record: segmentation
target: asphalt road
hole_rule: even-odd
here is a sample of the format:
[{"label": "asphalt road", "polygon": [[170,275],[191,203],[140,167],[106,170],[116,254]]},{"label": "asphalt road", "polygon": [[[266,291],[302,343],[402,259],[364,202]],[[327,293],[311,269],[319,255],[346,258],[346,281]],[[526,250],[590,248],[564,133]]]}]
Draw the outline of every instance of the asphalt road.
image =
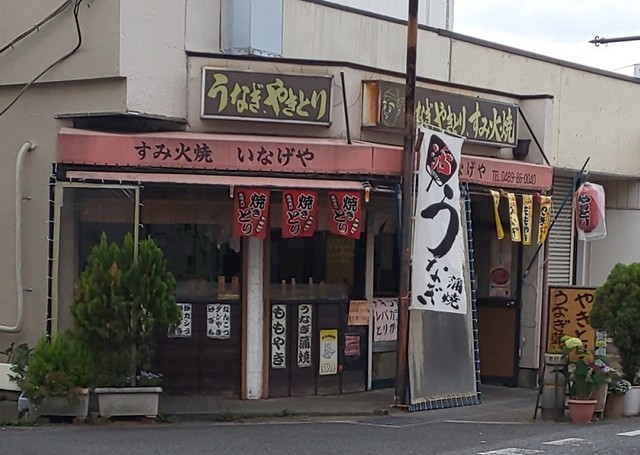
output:
[{"label": "asphalt road", "polygon": [[237,455],[299,454],[362,455],[393,454],[450,454],[517,455],[540,454],[597,454],[601,455],[640,454],[640,418],[630,418],[581,426],[564,423],[489,423],[442,421],[426,421],[409,417],[376,417],[343,422],[315,421],[280,421],[274,422],[150,424],[128,423],[112,423],[101,425],[49,425],[34,427],[7,427],[0,430],[0,454],[81,454],[85,455],[142,454],[214,454]]}]

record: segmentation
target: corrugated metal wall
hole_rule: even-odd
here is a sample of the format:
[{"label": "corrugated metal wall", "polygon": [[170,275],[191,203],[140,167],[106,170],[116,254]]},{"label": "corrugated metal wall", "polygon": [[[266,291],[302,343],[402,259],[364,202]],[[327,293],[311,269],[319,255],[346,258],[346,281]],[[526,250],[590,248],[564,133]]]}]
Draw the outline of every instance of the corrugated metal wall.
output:
[{"label": "corrugated metal wall", "polygon": [[[548,269],[548,285],[568,285],[573,284],[573,259],[574,255],[573,224],[573,177],[555,175],[554,180],[552,200],[553,200],[553,211],[552,220],[555,219],[557,213],[566,199],[566,202],[549,234]],[[567,199],[568,194],[572,195]]]}]

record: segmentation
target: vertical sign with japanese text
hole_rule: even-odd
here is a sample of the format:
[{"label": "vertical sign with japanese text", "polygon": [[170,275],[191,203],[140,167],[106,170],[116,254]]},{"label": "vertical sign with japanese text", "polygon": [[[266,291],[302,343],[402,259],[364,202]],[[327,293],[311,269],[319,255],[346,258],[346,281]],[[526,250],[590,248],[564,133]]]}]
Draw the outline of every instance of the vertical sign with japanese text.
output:
[{"label": "vertical sign with japanese text", "polygon": [[313,307],[309,304],[302,304],[298,306],[298,334],[297,357],[297,364],[298,368],[306,368],[311,367],[312,331],[312,323]]},{"label": "vertical sign with japanese text", "polygon": [[393,341],[397,340],[398,307],[397,298],[375,298],[373,301],[373,311],[374,325],[373,342]]},{"label": "vertical sign with japanese text", "polygon": [[281,222],[282,230],[282,238],[312,237],[314,232],[317,221],[318,193],[312,190],[283,190],[282,197],[282,218]]},{"label": "vertical sign with japanese text", "polygon": [[465,248],[461,226],[460,209],[461,202],[458,171],[463,139],[425,129],[425,138],[420,153],[420,165],[416,209],[414,239],[412,249],[413,264],[412,269],[411,309],[466,314],[467,308],[463,270],[465,259]]},{"label": "vertical sign with japanese text", "polygon": [[267,224],[269,208],[270,190],[257,188],[237,188],[235,191],[232,227],[234,236],[251,236],[265,239],[268,228]]},{"label": "vertical sign with japanese text", "polygon": [[549,287],[549,312],[548,325],[547,352],[558,351],[562,349],[562,337],[566,335],[578,338],[582,340],[588,350],[595,349],[596,331],[589,323],[589,316],[594,300],[595,288],[577,287]]},{"label": "vertical sign with japanese text", "polygon": [[362,229],[361,210],[362,200],[360,191],[330,191],[328,194],[330,213],[329,226],[329,231],[334,234],[343,236],[359,240]]},{"label": "vertical sign with japanese text", "polygon": [[230,304],[214,303],[216,304],[207,304],[207,337],[214,339],[230,339],[231,335],[231,308]]},{"label": "vertical sign with japanese text", "polygon": [[192,335],[192,307],[190,303],[177,303],[178,306],[181,312],[182,317],[180,322],[178,326],[168,335],[171,338],[190,338]]},{"label": "vertical sign with japanese text", "polygon": [[286,362],[286,340],[287,334],[286,315],[286,305],[282,304],[273,304],[271,310],[271,369],[284,369],[287,367]]}]

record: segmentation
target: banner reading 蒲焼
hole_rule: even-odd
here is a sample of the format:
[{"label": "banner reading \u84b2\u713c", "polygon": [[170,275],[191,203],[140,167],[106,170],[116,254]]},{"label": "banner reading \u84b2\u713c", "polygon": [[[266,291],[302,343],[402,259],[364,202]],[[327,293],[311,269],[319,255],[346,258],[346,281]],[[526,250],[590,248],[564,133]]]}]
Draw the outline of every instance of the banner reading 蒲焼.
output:
[{"label": "banner reading \u84b2\u713c", "polygon": [[412,287],[410,308],[416,309],[465,314],[467,310],[463,266],[465,259],[465,249],[460,214],[461,202],[458,173],[463,139],[424,128],[424,139],[420,152],[420,162],[414,234],[412,249]]}]

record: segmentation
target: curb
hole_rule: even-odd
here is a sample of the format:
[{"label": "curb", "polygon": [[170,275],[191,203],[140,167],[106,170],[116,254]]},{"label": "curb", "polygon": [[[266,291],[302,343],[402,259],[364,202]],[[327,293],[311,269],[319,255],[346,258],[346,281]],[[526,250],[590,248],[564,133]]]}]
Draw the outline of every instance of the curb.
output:
[{"label": "curb", "polygon": [[245,420],[260,419],[272,419],[330,417],[354,417],[383,416],[388,415],[389,411],[385,409],[379,409],[370,411],[351,411],[339,412],[321,411],[313,412],[284,410],[280,412],[245,412],[203,413],[159,413],[158,418],[162,421],[172,422],[209,421],[223,423],[241,422]]}]

